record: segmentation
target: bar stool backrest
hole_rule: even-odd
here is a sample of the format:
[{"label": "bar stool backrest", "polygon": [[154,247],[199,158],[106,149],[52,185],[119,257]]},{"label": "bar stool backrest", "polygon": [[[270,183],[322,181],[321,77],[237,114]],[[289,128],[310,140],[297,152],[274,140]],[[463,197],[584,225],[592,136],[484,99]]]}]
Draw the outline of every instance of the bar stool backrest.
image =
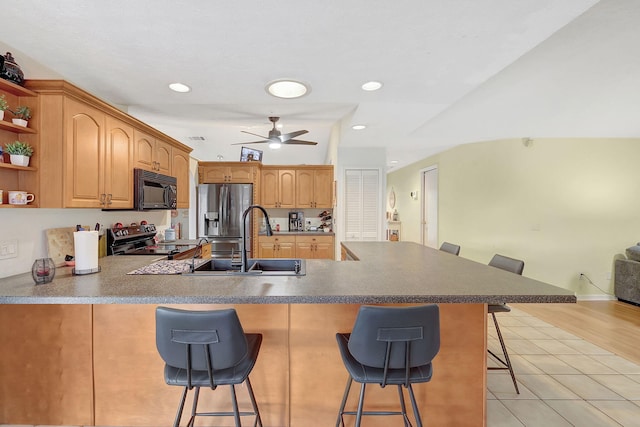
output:
[{"label": "bar stool backrest", "polygon": [[238,365],[247,355],[248,348],[246,338],[235,309],[227,309],[207,311],[189,311],[163,307],[157,307],[156,312],[156,345],[160,355],[167,365],[183,369],[206,371],[210,369],[221,370]]},{"label": "bar stool backrest", "polygon": [[495,254],[491,260],[488,265],[517,274],[522,275],[524,267],[524,261],[512,258],[497,254]]},{"label": "bar stool backrest", "polygon": [[421,305],[423,306],[400,307],[361,306],[348,342],[349,351],[356,360],[362,364],[371,367],[391,369],[401,369],[425,365],[429,364],[439,351],[440,343],[439,310],[438,305]]}]

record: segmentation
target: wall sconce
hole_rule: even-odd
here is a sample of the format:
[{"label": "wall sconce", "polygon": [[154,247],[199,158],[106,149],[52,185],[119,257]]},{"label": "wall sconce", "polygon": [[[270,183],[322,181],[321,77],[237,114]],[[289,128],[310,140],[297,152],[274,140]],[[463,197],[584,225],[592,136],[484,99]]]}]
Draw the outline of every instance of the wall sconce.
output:
[{"label": "wall sconce", "polygon": [[410,191],[410,196],[413,200],[417,200],[418,196],[418,192],[416,191],[412,191],[411,193]]}]

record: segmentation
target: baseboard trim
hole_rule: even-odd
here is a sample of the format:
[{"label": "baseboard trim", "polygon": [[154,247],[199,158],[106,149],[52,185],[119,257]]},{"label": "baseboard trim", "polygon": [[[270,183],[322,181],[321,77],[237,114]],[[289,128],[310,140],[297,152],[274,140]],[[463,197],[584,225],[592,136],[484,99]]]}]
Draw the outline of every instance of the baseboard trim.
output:
[{"label": "baseboard trim", "polygon": [[613,295],[594,294],[596,295],[576,295],[577,300],[580,301],[614,301],[618,299]]}]

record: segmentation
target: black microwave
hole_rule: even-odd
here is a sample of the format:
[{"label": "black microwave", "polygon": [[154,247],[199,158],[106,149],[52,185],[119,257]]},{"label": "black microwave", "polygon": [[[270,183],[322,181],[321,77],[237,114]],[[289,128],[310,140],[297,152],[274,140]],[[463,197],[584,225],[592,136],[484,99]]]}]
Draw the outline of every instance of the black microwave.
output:
[{"label": "black microwave", "polygon": [[142,169],[134,168],[134,209],[139,210],[161,209],[170,210],[176,209],[177,205],[177,181],[175,177],[160,174]]}]

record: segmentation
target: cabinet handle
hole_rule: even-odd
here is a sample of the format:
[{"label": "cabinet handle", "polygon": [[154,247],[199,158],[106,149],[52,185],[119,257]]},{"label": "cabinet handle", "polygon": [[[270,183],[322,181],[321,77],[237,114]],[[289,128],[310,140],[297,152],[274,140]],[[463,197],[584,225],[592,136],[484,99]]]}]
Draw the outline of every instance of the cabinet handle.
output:
[{"label": "cabinet handle", "polygon": [[111,193],[107,195],[107,205],[111,205],[112,203],[112,195]]},{"label": "cabinet handle", "polygon": [[100,196],[99,201],[101,205],[105,205],[106,203],[106,194],[102,193]]}]

